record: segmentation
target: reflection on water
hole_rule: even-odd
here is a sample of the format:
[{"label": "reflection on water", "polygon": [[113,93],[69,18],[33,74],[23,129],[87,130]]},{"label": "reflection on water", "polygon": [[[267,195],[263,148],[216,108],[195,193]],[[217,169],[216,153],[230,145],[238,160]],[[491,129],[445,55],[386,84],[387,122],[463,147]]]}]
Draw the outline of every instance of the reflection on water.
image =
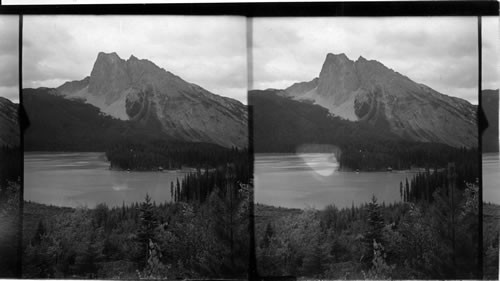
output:
[{"label": "reflection on water", "polygon": [[500,204],[500,168],[499,153],[484,153],[482,156],[482,164],[483,172],[482,170],[483,178],[483,201],[493,203]]},{"label": "reflection on water", "polygon": [[24,162],[24,199],[37,202],[61,206],[84,206],[93,207],[97,204],[104,203],[110,206],[119,206],[123,203],[142,202],[147,192],[157,202],[171,201],[170,182],[176,182],[177,178],[181,179],[189,171],[147,172],[130,172],[109,170],[109,165],[103,153],[25,153]]},{"label": "reflection on water", "polygon": [[357,205],[370,201],[373,194],[377,197],[379,202],[390,203],[400,201],[400,181],[410,180],[415,173],[410,171],[388,172],[337,172],[338,165],[333,154],[311,153],[302,153],[300,154],[255,154],[255,199],[257,203],[286,207],[299,208],[314,207],[320,209],[330,204],[334,204],[338,207],[350,207],[353,203]]}]

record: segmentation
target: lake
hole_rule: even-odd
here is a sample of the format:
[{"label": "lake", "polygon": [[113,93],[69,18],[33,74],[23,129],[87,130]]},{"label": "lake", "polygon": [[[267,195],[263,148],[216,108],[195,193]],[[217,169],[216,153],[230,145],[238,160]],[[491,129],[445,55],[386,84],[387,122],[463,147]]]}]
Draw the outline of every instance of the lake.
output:
[{"label": "lake", "polygon": [[482,156],[483,178],[483,201],[493,203],[500,204],[500,168],[499,153],[484,153]]},{"label": "lake", "polygon": [[[24,199],[36,202],[61,206],[77,207],[82,206],[94,207],[97,203],[105,203],[111,206],[121,206],[122,202],[129,203],[143,201],[147,192],[157,203],[171,200],[170,193],[170,182],[180,180],[189,170],[161,172],[130,172],[109,170],[109,165],[103,153],[34,153],[26,152],[24,159]],[[332,203],[339,207],[350,207],[352,203],[356,205],[370,201],[373,193],[382,202],[400,202],[399,182],[416,174],[410,171],[400,172],[337,172],[338,165],[332,154],[303,153],[305,154],[255,154],[255,202],[276,206],[299,208],[314,207],[320,209]],[[500,203],[500,165],[498,152],[483,154],[483,201]]]},{"label": "lake", "polygon": [[313,207],[317,209],[321,209],[328,205],[333,204],[338,207],[351,207],[352,203],[356,205],[371,201],[372,194],[376,196],[379,203],[385,202],[386,204],[400,201],[400,182],[410,178],[417,172],[411,171],[373,172],[337,172],[338,164],[333,154],[311,153],[301,154],[255,154],[255,202],[264,204],[292,208],[304,208]]},{"label": "lake", "polygon": [[181,179],[190,171],[186,170],[155,172],[130,172],[109,170],[109,162],[106,161],[104,153],[34,153],[26,152],[24,158],[24,199],[46,204],[74,207],[85,206],[91,208],[100,203],[105,203],[109,206],[120,206],[124,203],[143,202],[147,192],[157,203],[171,200],[170,187],[171,182],[176,182],[177,178]]}]

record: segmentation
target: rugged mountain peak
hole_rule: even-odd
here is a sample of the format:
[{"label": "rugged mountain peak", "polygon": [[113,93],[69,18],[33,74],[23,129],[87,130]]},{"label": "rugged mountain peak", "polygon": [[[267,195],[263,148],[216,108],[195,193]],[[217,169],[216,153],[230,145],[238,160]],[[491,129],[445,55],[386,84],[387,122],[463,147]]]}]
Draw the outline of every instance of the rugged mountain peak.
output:
[{"label": "rugged mountain peak", "polygon": [[88,90],[91,93],[96,96],[105,96],[105,103],[109,105],[117,99],[122,91],[129,87],[129,79],[126,67],[126,62],[115,53],[108,54],[100,52],[98,55],[91,72]]},{"label": "rugged mountain peak", "polygon": [[358,61],[367,61],[366,58],[362,57],[364,56],[359,56],[357,60]]},{"label": "rugged mountain peak", "polygon": [[174,138],[189,141],[209,142],[227,146],[245,147],[247,142],[246,131],[247,114],[245,106],[237,101],[219,96],[211,93],[199,86],[188,82],[148,60],[138,58],[132,55],[126,60],[121,59],[116,53],[106,53],[100,52],[97,57],[89,79],[66,83],[58,88],[60,94],[68,98],[78,98],[99,108],[102,112],[122,120],[132,120],[163,131]]},{"label": "rugged mountain peak", "polygon": [[329,53],[326,57],[317,80],[306,82],[296,83],[284,91],[292,98],[317,104],[326,108],[333,114],[349,120],[367,122],[373,125],[388,128],[395,133],[412,140],[444,143],[454,146],[464,146],[468,147],[477,146],[477,135],[475,109],[471,104],[464,100],[444,95],[424,85],[420,84],[374,60],[369,60],[361,56],[355,61],[350,60],[345,54],[333,54]]},{"label": "rugged mountain peak", "polygon": [[363,82],[377,83],[384,82],[385,78],[389,77],[396,72],[387,67],[383,64],[376,60],[368,60],[360,56],[356,62],[354,63],[356,68],[357,74]]},{"label": "rugged mountain peak", "polygon": [[336,54],[330,53],[328,53],[326,57],[325,62],[330,61],[335,61],[339,62],[344,61],[349,61],[349,59],[346,55],[345,53]]},{"label": "rugged mountain peak", "polygon": [[97,60],[120,60],[120,58],[116,52],[107,53],[103,52],[99,52],[98,55]]},{"label": "rugged mountain peak", "polygon": [[18,105],[5,98],[0,97],[0,147],[3,146],[15,147],[20,145],[20,135],[18,119]]},{"label": "rugged mountain peak", "polygon": [[327,56],[321,70],[317,89],[317,93],[319,96],[331,98],[334,105],[337,105],[342,103],[349,99],[349,94],[359,87],[360,82],[357,76],[353,61],[349,60],[345,54],[334,55],[330,53]]}]

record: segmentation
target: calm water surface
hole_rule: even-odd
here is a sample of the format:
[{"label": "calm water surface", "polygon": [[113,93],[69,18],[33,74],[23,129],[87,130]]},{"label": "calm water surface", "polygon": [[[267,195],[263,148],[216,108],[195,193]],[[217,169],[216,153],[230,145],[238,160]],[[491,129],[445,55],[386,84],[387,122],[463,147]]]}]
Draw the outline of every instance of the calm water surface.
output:
[{"label": "calm water surface", "polygon": [[353,203],[357,205],[370,201],[373,194],[377,197],[379,202],[390,203],[400,201],[400,181],[410,180],[415,173],[411,171],[385,172],[337,172],[338,164],[332,154],[307,153],[309,154],[255,154],[255,202],[277,206],[299,208],[313,207],[319,209],[331,204],[341,207],[350,207]]},{"label": "calm water surface", "polygon": [[109,165],[105,158],[104,153],[25,153],[24,160],[24,199],[36,202],[55,205],[76,207],[81,206],[93,207],[100,203],[105,203],[109,206],[121,206],[122,202],[129,203],[143,201],[147,193],[158,203],[171,200],[170,189],[170,183],[182,178],[189,171],[139,172],[113,171],[108,169]]},{"label": "calm water surface", "polygon": [[483,178],[483,201],[493,203],[500,204],[500,168],[499,153],[484,153],[482,156]]}]

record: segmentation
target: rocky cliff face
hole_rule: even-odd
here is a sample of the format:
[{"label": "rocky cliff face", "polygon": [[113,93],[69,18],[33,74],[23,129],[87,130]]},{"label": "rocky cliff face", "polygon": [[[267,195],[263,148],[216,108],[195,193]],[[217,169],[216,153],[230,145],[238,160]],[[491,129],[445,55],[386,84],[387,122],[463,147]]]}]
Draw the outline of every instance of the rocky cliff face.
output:
[{"label": "rocky cliff face", "polygon": [[297,100],[309,101],[327,108],[331,113],[349,120],[367,122],[375,126],[388,128],[393,132],[408,139],[417,141],[445,143],[457,147],[463,146],[470,147],[477,146],[476,107],[464,100],[444,95],[422,84],[418,84],[407,77],[388,68],[379,62],[361,57],[355,61],[349,60],[345,54],[338,55],[328,54],[326,58],[318,78],[309,82],[295,84],[285,90],[289,96]]},{"label": "rocky cliff face", "polygon": [[7,146],[11,147],[20,146],[20,136],[18,120],[18,106],[7,99],[0,97],[0,146]]},{"label": "rocky cliff face", "polygon": [[133,56],[126,60],[121,59],[116,53],[99,53],[90,76],[80,81],[67,82],[58,88],[58,92],[68,98],[79,99],[96,106],[103,112],[116,118],[124,120],[133,120],[148,126],[153,126],[173,137],[187,141],[206,142],[214,143],[228,147],[232,146],[243,147],[247,146],[247,114],[246,107],[238,101],[229,98],[218,96],[167,71],[146,60],[141,60]]}]

